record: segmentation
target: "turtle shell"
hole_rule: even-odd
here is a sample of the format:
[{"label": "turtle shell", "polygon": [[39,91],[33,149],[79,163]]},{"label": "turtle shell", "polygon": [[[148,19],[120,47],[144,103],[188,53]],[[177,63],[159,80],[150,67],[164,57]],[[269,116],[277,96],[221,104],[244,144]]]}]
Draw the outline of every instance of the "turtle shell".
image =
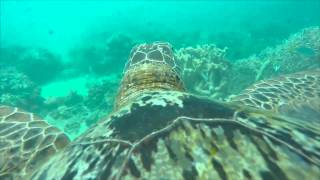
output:
[{"label": "turtle shell", "polygon": [[223,179],[317,179],[320,174],[320,156],[319,152],[320,144],[319,140],[320,136],[319,121],[316,127],[298,123],[293,119],[275,115],[269,112],[233,104],[227,104],[210,100],[185,93],[173,91],[154,91],[146,93],[139,97],[131,104],[123,107],[116,113],[101,121],[70,145],[64,151],[53,158],[37,172],[33,175],[32,179],[89,179]]},{"label": "turtle shell", "polygon": [[[309,124],[304,117],[291,116],[271,110],[258,109],[246,104],[240,99],[231,103],[218,102],[183,92],[183,87],[178,73],[173,66],[168,64],[158,51],[166,54],[167,44],[158,42],[150,45],[141,45],[134,49],[126,68],[114,110],[109,116],[99,122],[74,141],[65,147],[61,152],[57,153],[36,169],[32,171],[27,171],[28,175],[23,177],[33,179],[175,179],[318,179],[320,175],[320,120],[316,120]],[[140,51],[147,55],[140,58]],[[316,77],[307,82],[315,83]],[[293,93],[293,89],[288,89],[288,93]],[[314,109],[316,113],[320,113],[320,109]],[[146,57],[153,59],[147,62]],[[286,105],[287,110],[293,109]],[[298,104],[302,101],[294,101]],[[280,86],[284,86],[283,82]],[[309,100],[313,98],[305,98]]]}]

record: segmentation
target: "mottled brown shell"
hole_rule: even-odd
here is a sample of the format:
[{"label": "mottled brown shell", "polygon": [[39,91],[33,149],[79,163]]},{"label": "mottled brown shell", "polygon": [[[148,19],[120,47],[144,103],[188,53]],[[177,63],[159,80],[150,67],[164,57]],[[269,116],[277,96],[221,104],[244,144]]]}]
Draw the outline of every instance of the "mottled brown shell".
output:
[{"label": "mottled brown shell", "polygon": [[[91,128],[64,149],[63,153],[58,153],[32,175],[31,179],[138,179],[300,179],[319,179],[320,173],[320,136],[319,121],[310,122],[306,123],[305,118],[297,119],[279,116],[272,112],[248,107],[239,99],[240,103],[228,104],[214,101],[182,92],[183,87],[174,65],[170,65],[165,59],[173,56],[171,50],[165,50],[170,46],[165,43],[155,43],[150,45],[142,44],[133,49],[127,65],[114,112]],[[315,84],[315,79],[311,79],[310,83]],[[296,78],[302,78],[301,74]],[[290,88],[288,93],[292,93]]]},{"label": "mottled brown shell", "polygon": [[140,94],[145,91],[156,90],[167,90],[184,91],[183,84],[179,75],[180,71],[172,51],[172,47],[169,43],[161,42],[157,42],[150,44],[142,44],[138,45],[132,49],[129,59],[124,70],[124,76],[122,80],[118,95],[115,104],[115,109],[131,101]]}]

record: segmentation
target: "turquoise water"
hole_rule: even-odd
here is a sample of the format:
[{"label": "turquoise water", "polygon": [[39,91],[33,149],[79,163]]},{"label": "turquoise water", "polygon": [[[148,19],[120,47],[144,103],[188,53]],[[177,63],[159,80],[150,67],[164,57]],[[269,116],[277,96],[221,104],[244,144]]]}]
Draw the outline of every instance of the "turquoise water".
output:
[{"label": "turquoise water", "polygon": [[228,46],[231,51],[229,55],[231,59],[243,58],[253,53],[257,53],[268,46],[277,44],[293,33],[303,28],[320,24],[319,1],[210,1],[105,1],[37,1],[10,1],[3,0],[1,4],[1,47],[12,45],[19,45],[46,48],[65,57],[63,60],[71,60],[67,55],[72,48],[88,43],[103,43],[111,34],[120,33],[140,42],[159,40],[169,41],[176,47],[201,43],[214,43],[222,47]]},{"label": "turquoise water", "polygon": [[201,179],[320,179],[320,169],[320,0],[198,0],[152,0],[148,1],[122,0],[107,1],[97,0],[42,0],[0,0],[0,179]]},{"label": "turquoise water", "polygon": [[[0,57],[1,77],[8,78],[2,80],[1,103],[21,107],[39,114],[50,119],[52,123],[70,133],[72,139],[86,129],[81,127],[89,127],[101,117],[111,111],[115,95],[119,86],[122,72],[129,55],[130,49],[136,44],[144,42],[163,41],[171,42],[177,55],[184,62],[188,61],[185,55],[189,53],[188,47],[195,49],[190,59],[197,59],[208,64],[220,62],[226,66],[230,64],[234,67],[226,70],[214,70],[204,67],[194,70],[192,74],[184,73],[187,89],[191,92],[216,99],[225,100],[231,95],[239,93],[255,81],[272,77],[281,74],[294,72],[312,67],[318,67],[319,57],[319,51],[318,37],[320,22],[320,1],[173,1],[36,1],[24,1],[2,0],[0,8],[0,44],[1,48]],[[305,59],[309,63],[288,64],[294,61],[294,57]],[[283,55],[290,52],[296,56],[290,57]],[[232,81],[241,82],[236,86],[232,86]],[[79,122],[73,123],[77,118],[86,119]],[[267,67],[262,71],[257,72],[262,67]],[[208,83],[196,83],[208,80]],[[76,112],[77,117],[70,116]],[[273,58],[272,63],[264,63],[269,61]],[[210,74],[218,74],[212,78]],[[247,61],[252,64],[246,66]],[[280,59],[289,59],[287,62]]]}]

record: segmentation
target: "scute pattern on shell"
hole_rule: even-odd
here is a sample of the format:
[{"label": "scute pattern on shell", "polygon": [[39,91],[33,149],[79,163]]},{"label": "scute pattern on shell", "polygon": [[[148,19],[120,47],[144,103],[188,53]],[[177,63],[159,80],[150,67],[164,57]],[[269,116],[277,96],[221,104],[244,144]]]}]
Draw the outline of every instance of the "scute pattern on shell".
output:
[{"label": "scute pattern on shell", "polygon": [[[169,177],[173,179],[297,179],[316,179],[320,174],[320,155],[317,150],[320,146],[319,140],[320,136],[319,121],[317,126],[312,127],[297,123],[295,120],[279,117],[275,115],[249,108],[247,109],[199,98],[185,93],[175,92],[170,95],[182,100],[183,105],[169,103],[163,107],[148,100],[152,99],[161,101],[162,93],[169,93],[160,91],[148,93],[137,99],[137,103],[129,104],[125,111],[110,117],[91,129],[84,135],[42,167],[43,169],[35,174],[32,178],[39,179],[53,176],[59,179],[85,178],[118,179],[156,179],[160,177]],[[166,114],[156,114],[159,112],[166,112]],[[107,134],[100,134],[107,131]]]},{"label": "scute pattern on shell", "polygon": [[60,131],[56,128],[50,125],[32,113],[29,113],[16,108],[5,106],[0,106],[0,179],[13,178],[13,179],[26,178],[30,173],[36,169],[52,156],[54,154],[66,146],[69,142],[68,138]]}]

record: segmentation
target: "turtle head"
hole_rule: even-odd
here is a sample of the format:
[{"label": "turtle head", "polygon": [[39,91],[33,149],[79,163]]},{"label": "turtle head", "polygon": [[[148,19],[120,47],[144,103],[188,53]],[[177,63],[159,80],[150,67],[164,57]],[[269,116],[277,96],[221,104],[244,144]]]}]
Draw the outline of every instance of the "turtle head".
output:
[{"label": "turtle head", "polygon": [[129,58],[124,70],[123,77],[117,97],[115,103],[115,109],[117,109],[121,106],[130,102],[135,98],[143,93],[147,91],[159,90],[163,90],[184,91],[183,84],[180,77],[180,70],[176,62],[173,52],[172,47],[169,43],[163,42],[156,42],[149,44],[140,44],[132,48]]}]

